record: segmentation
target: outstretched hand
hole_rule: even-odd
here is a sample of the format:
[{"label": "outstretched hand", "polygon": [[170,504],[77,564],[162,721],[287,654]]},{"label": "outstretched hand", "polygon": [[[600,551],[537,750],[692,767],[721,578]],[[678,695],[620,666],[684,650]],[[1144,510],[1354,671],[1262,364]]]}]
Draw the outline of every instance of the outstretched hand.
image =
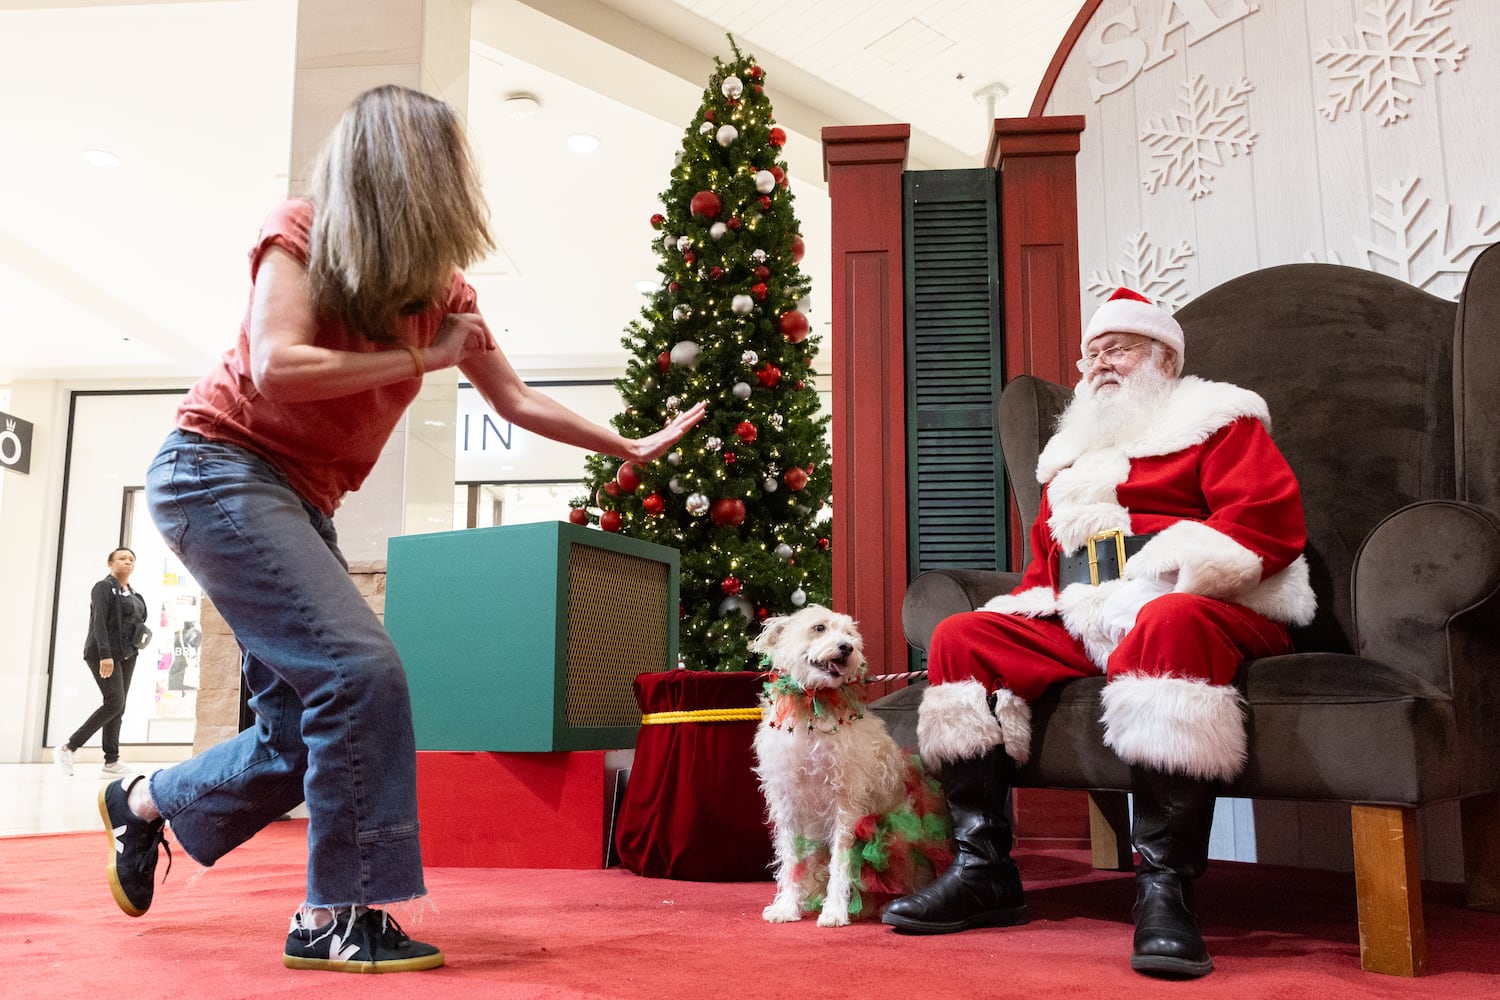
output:
[{"label": "outstretched hand", "polygon": [[700,401],[691,407],[681,412],[668,422],[663,429],[652,434],[635,440],[633,444],[634,458],[639,461],[648,462],[662,455],[680,440],[684,434],[701,420],[706,411],[706,402]]}]

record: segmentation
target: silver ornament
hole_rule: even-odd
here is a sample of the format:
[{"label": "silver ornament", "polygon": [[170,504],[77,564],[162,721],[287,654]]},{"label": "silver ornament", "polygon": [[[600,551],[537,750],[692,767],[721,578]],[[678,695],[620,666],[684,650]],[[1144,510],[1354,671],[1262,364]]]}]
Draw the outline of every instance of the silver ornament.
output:
[{"label": "silver ornament", "polygon": [[729,124],[725,124],[719,128],[716,134],[716,140],[722,147],[727,147],[736,141],[739,134],[736,127]]},{"label": "silver ornament", "polygon": [[667,409],[673,413],[680,409],[681,401],[680,396],[672,395],[666,398]]},{"label": "silver ornament", "polygon": [[673,451],[666,456],[668,463],[674,466],[680,465],[682,460],[682,455],[680,451]]},{"label": "silver ornament", "polygon": [[731,307],[734,312],[740,314],[749,314],[754,308],[754,300],[749,294],[738,294],[732,297]]},{"label": "silver ornament", "polygon": [[685,340],[674,345],[671,350],[669,356],[671,363],[695,369],[701,349],[695,341]]},{"label": "silver ornament", "polygon": [[803,606],[807,600],[807,595],[805,591],[800,588],[793,591],[789,598],[792,605],[799,607]]},{"label": "silver ornament", "polygon": [[728,229],[727,225],[722,222],[716,222],[711,225],[709,232],[711,237],[715,240],[719,240],[727,233]]},{"label": "silver ornament", "polygon": [[722,446],[722,440],[715,436],[711,436],[706,439],[705,444],[706,449],[710,451],[717,452]]},{"label": "silver ornament", "polygon": [[752,350],[747,350],[742,353],[742,364],[748,367],[753,367],[759,360],[757,353]]},{"label": "silver ornament", "polygon": [[685,252],[692,248],[693,243],[691,237],[685,235],[678,238],[676,242],[676,248],[681,252]]},{"label": "silver ornament", "polygon": [[669,481],[668,485],[671,492],[675,494],[683,494],[686,490],[678,477],[672,477]]},{"label": "silver ornament", "polygon": [[793,555],[793,550],[789,544],[785,543],[780,543],[775,550],[777,557],[783,560],[789,560]]},{"label": "silver ornament", "polygon": [[753,618],[754,612],[754,607],[747,599],[739,595],[731,595],[723,600],[719,606],[718,611],[721,618],[733,613],[738,613],[744,617],[747,622]]},{"label": "silver ornament", "polygon": [[699,493],[693,493],[688,496],[685,501],[685,508],[692,516],[701,516],[707,513],[710,507],[710,503],[709,499],[706,495]]},{"label": "silver ornament", "polygon": [[724,79],[721,84],[721,92],[727,99],[737,99],[742,95],[744,88],[743,82],[737,76],[729,76]]},{"label": "silver ornament", "polygon": [[763,481],[762,486],[763,490],[768,493],[774,493],[778,488],[778,481],[772,477],[768,477]]},{"label": "silver ornament", "polygon": [[699,133],[705,135],[713,131],[715,127],[713,123],[705,120],[699,127]]},{"label": "silver ornament", "polygon": [[673,308],[672,316],[674,320],[681,321],[689,318],[692,314],[691,308],[685,304],[680,304]]},{"label": "silver ornament", "polygon": [[670,234],[664,234],[662,238],[663,248],[668,251],[672,250],[675,245],[676,238]]},{"label": "silver ornament", "polygon": [[784,417],[780,413],[776,414],[772,414],[769,420],[774,429],[780,430],[783,426],[784,422]]},{"label": "silver ornament", "polygon": [[758,170],[754,176],[755,187],[758,193],[763,194],[770,194],[775,188],[777,183],[774,175],[768,170]]},{"label": "silver ornament", "polygon": [[752,389],[750,385],[744,382],[737,382],[732,388],[732,394],[736,399],[741,401],[748,400],[752,393]]},{"label": "silver ornament", "polygon": [[757,263],[763,263],[767,258],[767,253],[762,249],[757,249],[752,252],[752,259]]}]

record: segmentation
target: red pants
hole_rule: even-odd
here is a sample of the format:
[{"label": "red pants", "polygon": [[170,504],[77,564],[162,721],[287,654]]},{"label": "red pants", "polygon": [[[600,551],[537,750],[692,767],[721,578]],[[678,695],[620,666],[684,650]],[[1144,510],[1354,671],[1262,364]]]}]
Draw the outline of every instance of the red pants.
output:
[{"label": "red pants", "polygon": [[[1201,678],[1220,685],[1230,684],[1243,660],[1292,652],[1286,627],[1240,606],[1196,595],[1172,593],[1144,604],[1132,629],[1121,640],[1106,662],[1110,678],[1123,674]],[[1003,686],[1030,703],[1055,682],[1099,673],[1080,642],[1071,636],[1056,617],[1036,618],[988,612],[970,612],[952,616],[940,622],[933,634],[928,656],[929,681],[934,685],[973,678],[991,692]]]}]

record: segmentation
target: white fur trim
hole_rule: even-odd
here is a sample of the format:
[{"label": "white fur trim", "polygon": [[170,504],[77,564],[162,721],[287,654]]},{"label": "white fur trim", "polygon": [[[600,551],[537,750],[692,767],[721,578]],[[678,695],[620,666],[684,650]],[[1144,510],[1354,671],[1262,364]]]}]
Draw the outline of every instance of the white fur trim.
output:
[{"label": "white fur trim", "polygon": [[1056,614],[1058,610],[1057,596],[1049,586],[1032,587],[1017,594],[1003,594],[992,598],[977,610],[1030,617],[1040,617]]},{"label": "white fur trim", "polygon": [[1180,373],[1184,359],[1184,335],[1180,324],[1167,312],[1153,303],[1125,297],[1110,298],[1097,308],[1083,334],[1081,347],[1086,355],[1090,341],[1097,337],[1112,333],[1131,333],[1145,336],[1171,347],[1177,353],[1176,370]]},{"label": "white fur trim", "polygon": [[988,708],[986,691],[983,685],[972,679],[928,686],[919,705],[917,731],[919,752],[925,761],[937,767],[948,762],[979,757],[1004,741],[1003,729]]},{"label": "white fur trim", "polygon": [[[1269,411],[1263,399],[1256,393],[1228,383],[1207,381],[1195,376],[1186,376],[1179,379],[1157,417],[1139,438],[1121,445],[1118,449],[1126,459],[1169,455],[1204,442],[1218,430],[1243,417],[1255,417],[1269,430],[1271,425]],[[1093,449],[1094,430],[1070,421],[1065,410],[1057,430],[1038,457],[1037,482],[1045,484]]]},{"label": "white fur trim", "polygon": [[1311,586],[1309,568],[1304,556],[1300,556],[1282,571],[1264,580],[1250,592],[1238,598],[1236,602],[1272,620],[1296,626],[1306,626],[1312,622],[1317,608],[1316,596]]},{"label": "white fur trim", "polygon": [[1231,780],[1242,771],[1248,755],[1243,699],[1235,687],[1211,684],[1201,679],[1156,676],[1126,675],[1108,682],[1101,697],[1104,743],[1128,764],[1205,780]]},{"label": "white fur trim", "polygon": [[1138,553],[1128,559],[1124,573],[1126,579],[1155,579],[1171,584],[1176,591],[1236,602],[1261,582],[1262,564],[1259,556],[1227,535],[1203,522],[1182,520],[1166,528],[1145,544]]},{"label": "white fur trim", "polygon": [[1028,762],[1031,737],[1031,715],[1028,703],[1008,689],[1002,688],[995,692],[996,700],[994,715],[1003,735],[1003,744],[1007,753],[1018,767]]},{"label": "white fur trim", "polygon": [[1116,646],[1105,625],[1101,610],[1108,597],[1123,585],[1121,580],[1103,582],[1097,587],[1084,583],[1070,585],[1063,590],[1058,599],[1059,613],[1068,632],[1082,643],[1089,658],[1101,673],[1105,671],[1108,658]]}]

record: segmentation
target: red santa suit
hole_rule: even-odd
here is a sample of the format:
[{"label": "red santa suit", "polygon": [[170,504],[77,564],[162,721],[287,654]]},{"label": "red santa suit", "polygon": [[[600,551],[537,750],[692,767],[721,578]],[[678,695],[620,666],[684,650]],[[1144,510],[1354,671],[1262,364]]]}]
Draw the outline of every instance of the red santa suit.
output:
[{"label": "red santa suit", "polygon": [[[1224,781],[1241,771],[1245,757],[1243,710],[1238,692],[1230,684],[1243,659],[1291,652],[1287,626],[1310,623],[1316,606],[1304,557],[1305,525],[1300,493],[1291,469],[1269,436],[1269,414],[1262,398],[1246,389],[1189,376],[1178,381],[1143,430],[1099,448],[1091,428],[1066,418],[1039,458],[1037,475],[1044,488],[1040,510],[1030,533],[1031,560],[1018,587],[976,611],[951,617],[938,625],[929,650],[929,688],[922,711],[933,720],[952,719],[945,706],[972,706],[975,682],[989,692],[1007,752],[1019,764],[1029,756],[1029,702],[1056,681],[1104,671],[1110,678],[1102,699],[1106,742],[1129,764]],[[1125,536],[1154,535],[1126,563],[1122,578],[1098,584],[1061,582],[1060,561],[1099,533],[1116,530]],[[957,760],[974,752],[956,727],[934,724],[918,736],[925,754]]]}]

